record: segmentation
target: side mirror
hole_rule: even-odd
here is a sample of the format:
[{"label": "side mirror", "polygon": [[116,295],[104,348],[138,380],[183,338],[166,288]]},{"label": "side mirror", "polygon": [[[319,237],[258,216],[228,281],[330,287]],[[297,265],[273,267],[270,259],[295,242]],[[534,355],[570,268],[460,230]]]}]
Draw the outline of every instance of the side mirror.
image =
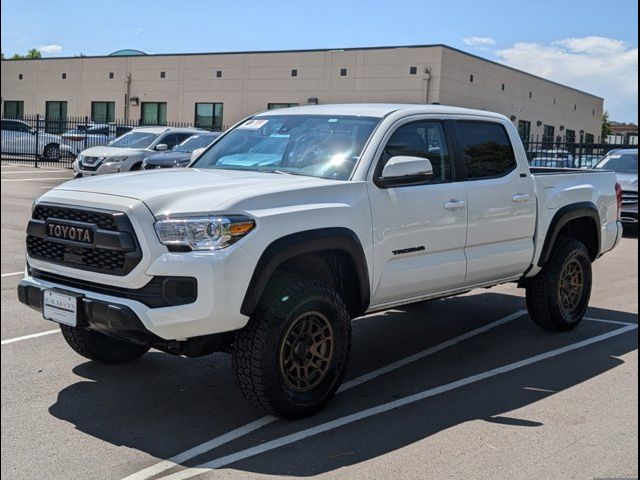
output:
[{"label": "side mirror", "polygon": [[429,180],[433,175],[433,167],[430,160],[421,157],[405,156],[396,156],[389,159],[383,170],[381,176],[377,179],[377,183],[382,186],[386,187],[411,184],[417,184]]},{"label": "side mirror", "polygon": [[166,144],[161,143],[161,144],[156,145],[155,150],[158,151],[167,151],[168,149],[168,145]]},{"label": "side mirror", "polygon": [[206,148],[202,147],[196,149],[191,152],[190,160],[192,161],[196,159],[205,149]]}]

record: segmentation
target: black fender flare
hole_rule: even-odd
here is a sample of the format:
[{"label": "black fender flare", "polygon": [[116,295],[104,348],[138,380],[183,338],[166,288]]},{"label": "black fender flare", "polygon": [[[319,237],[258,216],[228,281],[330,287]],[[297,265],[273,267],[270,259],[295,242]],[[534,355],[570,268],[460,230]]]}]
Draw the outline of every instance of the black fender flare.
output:
[{"label": "black fender flare", "polygon": [[554,216],[549,226],[547,233],[538,262],[538,267],[543,267],[549,260],[551,256],[553,248],[562,228],[570,222],[580,218],[589,218],[594,221],[594,226],[596,231],[597,247],[597,252],[600,252],[601,247],[600,222],[600,217],[596,205],[591,202],[580,202],[564,206],[559,209]]},{"label": "black fender flare", "polygon": [[365,254],[358,236],[351,229],[340,227],[333,227],[303,231],[284,236],[272,242],[262,254],[256,266],[240,309],[242,314],[251,316],[255,310],[270,279],[279,266],[288,260],[303,254],[331,250],[337,250],[344,251],[353,261],[358,279],[362,314],[368,308],[370,300],[370,290],[368,269]]}]

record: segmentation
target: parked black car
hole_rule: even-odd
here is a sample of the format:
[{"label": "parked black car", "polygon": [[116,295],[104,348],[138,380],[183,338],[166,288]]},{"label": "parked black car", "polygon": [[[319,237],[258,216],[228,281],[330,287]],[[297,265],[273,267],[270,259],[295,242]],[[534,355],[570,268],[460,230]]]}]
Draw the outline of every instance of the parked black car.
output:
[{"label": "parked black car", "polygon": [[219,132],[212,132],[193,135],[171,150],[150,155],[144,161],[142,165],[142,169],[168,168],[179,167],[186,167],[190,162],[194,151],[208,147],[220,134]]}]

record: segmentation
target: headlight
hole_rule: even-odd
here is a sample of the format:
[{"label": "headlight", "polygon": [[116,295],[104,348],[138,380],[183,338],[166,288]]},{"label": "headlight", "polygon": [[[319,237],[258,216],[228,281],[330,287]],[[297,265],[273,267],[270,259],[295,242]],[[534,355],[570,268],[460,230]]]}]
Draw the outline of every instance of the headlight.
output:
[{"label": "headlight", "polygon": [[108,163],[117,163],[126,161],[129,158],[126,156],[122,156],[118,157],[106,157],[105,160]]},{"label": "headlight", "polygon": [[76,158],[76,159],[80,165],[83,162],[84,158],[85,157],[81,154],[78,154]]},{"label": "headlight", "polygon": [[243,216],[228,216],[225,217],[183,218],[157,221],[154,226],[160,242],[176,250],[184,250],[188,249],[198,251],[223,249],[234,243],[247,234],[255,227],[255,221]]}]

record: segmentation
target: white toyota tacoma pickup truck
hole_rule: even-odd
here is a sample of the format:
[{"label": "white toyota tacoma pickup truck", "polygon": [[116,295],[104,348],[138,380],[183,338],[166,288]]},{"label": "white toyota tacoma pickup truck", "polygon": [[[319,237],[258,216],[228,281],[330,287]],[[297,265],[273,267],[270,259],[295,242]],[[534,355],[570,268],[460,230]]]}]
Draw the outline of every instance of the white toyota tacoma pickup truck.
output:
[{"label": "white toyota tacoma pickup truck", "polygon": [[583,319],[591,295],[592,262],[615,247],[621,238],[620,193],[614,173],[605,171],[531,169],[514,125],[500,114],[442,106],[361,104],[298,107],[256,114],[221,135],[189,168],[128,173],[70,181],[52,189],[35,201],[27,230],[27,274],[18,287],[19,300],[59,324],[69,346],[85,358],[108,363],[131,362],[152,348],[188,357],[229,351],[240,389],[249,402],[267,412],[284,417],[300,417],[317,411],[330,400],[343,378],[350,348],[350,320],[366,313],[509,282],[524,287],[531,319],[547,331],[567,331]]}]

